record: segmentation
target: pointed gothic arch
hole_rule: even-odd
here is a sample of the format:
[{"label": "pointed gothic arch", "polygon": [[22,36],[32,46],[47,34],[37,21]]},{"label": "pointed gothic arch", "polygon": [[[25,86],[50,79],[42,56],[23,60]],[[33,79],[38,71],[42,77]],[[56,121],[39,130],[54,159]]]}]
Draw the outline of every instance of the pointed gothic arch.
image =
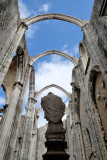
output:
[{"label": "pointed gothic arch", "polygon": [[28,26],[34,23],[45,20],[54,19],[65,21],[72,23],[80,27],[81,28],[85,27],[89,22],[86,20],[82,20],[75,17],[70,16],[56,13],[48,13],[50,14],[45,14],[39,15],[29,18],[23,19],[22,21],[26,24],[24,25]]},{"label": "pointed gothic arch", "polygon": [[63,52],[55,50],[49,50],[51,51],[47,51],[39,54],[33,57],[31,57],[30,64],[30,65],[34,65],[32,64],[35,63],[38,59],[43,57],[44,56],[52,54],[56,54],[64,57],[70,60],[74,65],[75,67],[78,63],[78,61],[73,57]]},{"label": "pointed gothic arch", "polygon": [[68,92],[63,88],[57,85],[53,84],[46,86],[39,91],[40,92],[35,92],[36,95],[37,93],[37,97],[43,92],[48,89],[53,87],[58,89],[65,93],[68,98],[71,99],[71,93]]}]

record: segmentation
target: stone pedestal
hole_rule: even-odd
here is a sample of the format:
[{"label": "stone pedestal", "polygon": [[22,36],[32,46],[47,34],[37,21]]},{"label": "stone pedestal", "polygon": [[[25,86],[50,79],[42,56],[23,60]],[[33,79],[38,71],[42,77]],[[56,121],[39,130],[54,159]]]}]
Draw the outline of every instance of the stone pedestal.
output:
[{"label": "stone pedestal", "polygon": [[43,156],[43,160],[68,160],[69,159],[69,155],[65,152],[65,148],[67,148],[67,143],[64,141],[48,141],[46,142],[45,143],[46,148],[47,146],[47,151]]}]

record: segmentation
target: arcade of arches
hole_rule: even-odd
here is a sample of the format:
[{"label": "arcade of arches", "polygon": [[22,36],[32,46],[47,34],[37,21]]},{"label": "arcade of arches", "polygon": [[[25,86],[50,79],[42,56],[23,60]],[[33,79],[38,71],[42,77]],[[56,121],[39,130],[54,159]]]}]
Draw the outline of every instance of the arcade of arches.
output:
[{"label": "arcade of arches", "polygon": [[[107,0],[95,0],[91,16],[90,21],[80,19],[70,16],[55,13],[39,15],[21,20],[19,13],[17,0],[10,0],[10,2],[6,1],[0,1],[0,34],[1,32],[0,39],[0,86],[4,88],[6,98],[4,107],[0,110],[3,114],[0,123],[0,160],[42,160],[41,152],[45,154],[46,148],[44,147],[46,126],[37,129],[39,114],[42,108],[36,109],[36,103],[39,95],[48,88],[54,87],[65,93],[69,100],[66,120],[63,122],[66,130],[66,138],[68,147],[67,151],[70,156],[69,160],[107,160],[107,13],[106,15],[107,7]],[[30,56],[27,49],[25,38],[25,33],[29,26],[37,22],[50,19],[54,19],[66,21],[74,24],[80,27],[83,33],[83,39],[79,45],[80,58],[72,57],[60,51],[55,50],[45,51],[33,57]],[[35,71],[33,65],[39,58],[52,54],[56,54],[64,57],[70,60],[74,65],[72,73],[72,80],[71,84],[72,88],[72,94],[55,84],[47,86],[39,91],[35,91]],[[22,115],[22,112],[28,85],[29,80],[29,93],[28,102],[25,115]],[[8,18],[4,18],[4,14]],[[13,56],[15,52],[17,56]]]}]

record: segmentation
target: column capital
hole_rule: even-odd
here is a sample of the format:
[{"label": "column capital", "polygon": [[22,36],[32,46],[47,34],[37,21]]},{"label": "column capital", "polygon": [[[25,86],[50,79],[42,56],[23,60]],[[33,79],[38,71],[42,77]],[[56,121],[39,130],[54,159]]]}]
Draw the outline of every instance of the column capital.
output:
[{"label": "column capital", "polygon": [[18,137],[18,142],[21,143],[22,143],[22,137]]},{"label": "column capital", "polygon": [[87,30],[89,25],[89,23],[87,23],[83,25],[81,29],[81,31]]},{"label": "column capital", "polygon": [[3,106],[4,111],[8,106],[8,104],[7,104]]},{"label": "column capital", "polygon": [[24,51],[22,47],[20,46],[19,45],[16,51],[17,55],[19,56],[23,56],[24,55]]},{"label": "column capital", "polygon": [[73,90],[75,91],[79,91],[80,89],[80,87],[74,82],[69,83],[71,84]]},{"label": "column capital", "polygon": [[76,121],[75,124],[76,125],[81,124],[81,122],[80,121]]},{"label": "column capital", "polygon": [[69,103],[70,104],[74,101],[70,100]]},{"label": "column capital", "polygon": [[29,64],[28,63],[28,67],[33,69],[33,65]]},{"label": "column capital", "polygon": [[38,100],[33,99],[35,98],[29,97],[28,100],[30,100],[34,103],[38,102],[36,101]]},{"label": "column capital", "polygon": [[17,86],[23,87],[23,84],[20,82],[16,82],[15,81],[14,86],[19,85]]},{"label": "column capital", "polygon": [[24,23],[26,22],[21,22],[21,25],[27,30],[28,30],[28,26]]}]

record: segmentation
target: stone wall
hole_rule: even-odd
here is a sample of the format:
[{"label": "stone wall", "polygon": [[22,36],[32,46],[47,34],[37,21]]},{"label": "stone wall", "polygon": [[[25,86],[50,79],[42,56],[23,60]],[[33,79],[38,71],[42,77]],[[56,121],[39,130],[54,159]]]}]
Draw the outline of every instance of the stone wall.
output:
[{"label": "stone wall", "polygon": [[[106,37],[107,33],[107,20],[106,22],[107,15],[107,1],[105,0],[100,1],[102,0],[95,0],[92,13],[91,17],[90,22],[93,27],[94,31],[95,30],[98,37],[98,40],[99,46],[104,53],[104,54],[107,59],[107,53],[106,55],[107,51],[107,44],[106,46],[107,39],[107,35]],[[106,12],[103,11],[105,11],[106,9]]]},{"label": "stone wall", "polygon": [[0,1],[0,62],[2,62],[2,59],[10,45],[10,44],[12,41],[14,37],[18,27],[19,23],[20,19],[19,21],[18,8],[17,0],[12,1],[14,0],[7,1],[9,0],[3,0],[5,1]]},{"label": "stone wall", "polygon": [[39,128],[38,127],[37,136],[37,152],[36,156],[37,156],[36,160],[42,160],[42,155],[46,153],[47,149],[46,150],[44,142],[46,141],[45,134],[45,133],[47,129],[47,125],[44,126]]},{"label": "stone wall", "polygon": [[[106,17],[107,15],[103,16],[100,16],[100,12],[102,7],[102,3],[105,1],[95,0],[91,18],[89,25],[83,29],[84,34],[83,38],[83,42],[81,42],[84,47],[84,53],[82,54],[85,54],[87,58],[87,63],[85,64],[81,53],[81,56],[79,60],[78,66],[74,68],[74,72],[73,75],[75,83],[75,84],[79,86],[80,91],[80,95],[78,95],[78,99],[80,99],[80,104],[78,110],[79,115],[80,113],[80,120],[83,139],[84,147],[85,152],[87,159],[103,159],[105,160],[107,158],[106,151],[106,130],[105,123],[107,127],[107,120],[105,116],[107,113],[106,103],[107,95],[106,97],[105,92],[107,93],[106,87],[107,85],[107,60],[105,56],[107,49],[105,44],[107,44],[107,28]],[[75,101],[77,97],[76,98],[73,92],[74,101]],[[84,63],[86,66],[84,68]],[[81,43],[80,46],[81,48]]]},{"label": "stone wall", "polygon": [[[79,46],[80,52],[80,57],[77,66],[73,70],[73,79],[72,88],[73,88],[72,97],[72,117],[73,121],[71,129],[71,123],[69,115],[64,123],[64,126],[66,130],[66,139],[68,146],[67,152],[71,155],[70,160],[103,160],[107,159],[106,151],[107,143],[107,76],[107,0],[95,0],[89,24],[88,24],[82,28],[83,32],[83,41],[81,41]],[[29,57],[26,44],[24,33],[27,28],[20,20],[19,15],[17,0],[5,0],[0,2],[0,65],[0,69],[1,74],[0,79],[0,83],[6,90],[6,103],[8,106],[4,113],[1,121],[0,132],[1,139],[0,144],[0,156],[2,160],[5,159],[19,159],[22,152],[25,157],[27,152],[23,152],[25,151],[25,145],[22,150],[22,144],[25,140],[26,149],[27,147],[29,151],[29,140],[32,144],[32,137],[37,135],[37,147],[32,147],[37,149],[36,160],[42,160],[42,155],[47,151],[44,144],[45,140],[45,134],[47,126],[42,127],[38,129],[38,134],[29,129],[34,122],[34,114],[31,110],[31,105],[29,105],[29,111],[28,118],[24,116],[21,117],[22,110],[25,96],[28,84],[28,80],[30,76],[30,73],[33,68],[32,66],[28,65]],[[24,135],[28,133],[29,132],[28,140],[26,144],[26,136],[24,140],[23,140]],[[19,53],[14,57],[16,50],[19,45]],[[26,118],[27,120],[26,127],[24,133],[24,124]],[[36,101],[31,98],[31,104]],[[27,160],[30,154],[28,153]],[[34,80],[32,84],[35,84]],[[14,36],[15,40],[13,42]],[[19,58],[17,62],[17,57]],[[35,157],[35,153],[33,156]]]}]

